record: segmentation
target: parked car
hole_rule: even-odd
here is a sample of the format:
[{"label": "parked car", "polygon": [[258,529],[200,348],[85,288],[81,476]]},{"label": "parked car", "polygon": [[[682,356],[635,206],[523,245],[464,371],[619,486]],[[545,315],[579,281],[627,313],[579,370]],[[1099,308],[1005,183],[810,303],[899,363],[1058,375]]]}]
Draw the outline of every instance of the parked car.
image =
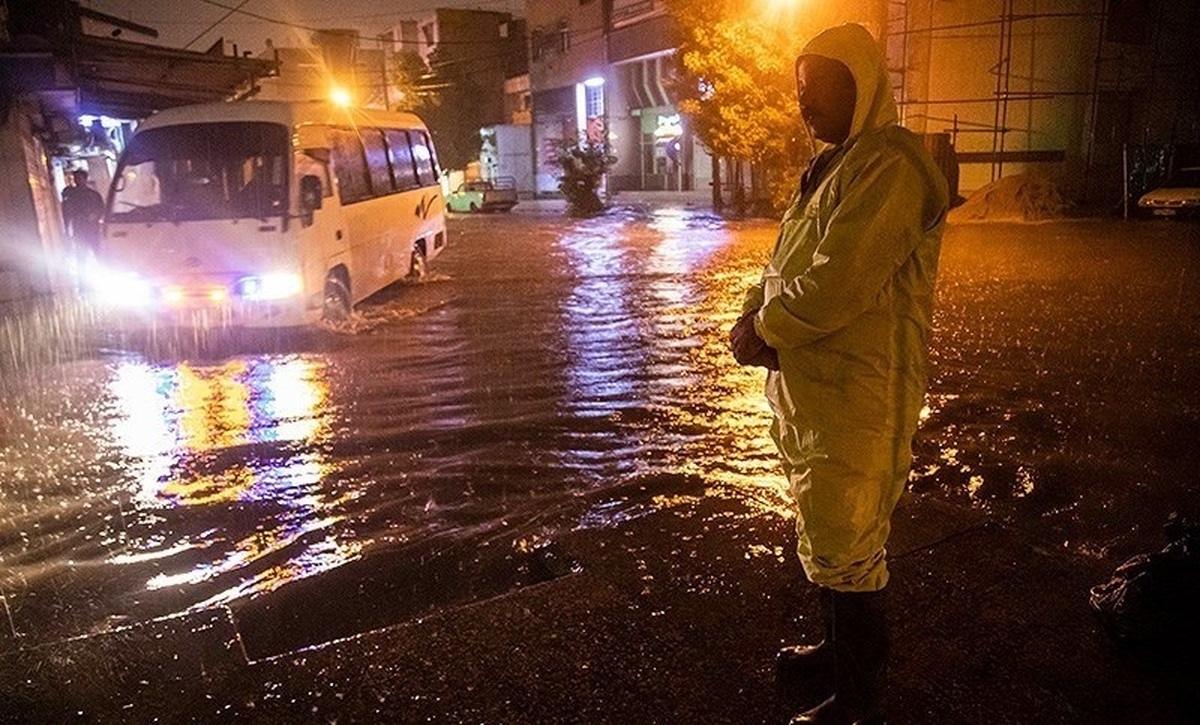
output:
[{"label": "parked car", "polygon": [[517,195],[514,178],[508,177],[499,177],[493,180],[479,180],[465,182],[447,197],[446,203],[450,211],[475,213],[481,212],[507,211],[517,204]]},{"label": "parked car", "polygon": [[1191,166],[1178,169],[1169,179],[1157,188],[1144,194],[1138,201],[1139,208],[1145,213],[1157,216],[1200,216],[1200,166]]}]

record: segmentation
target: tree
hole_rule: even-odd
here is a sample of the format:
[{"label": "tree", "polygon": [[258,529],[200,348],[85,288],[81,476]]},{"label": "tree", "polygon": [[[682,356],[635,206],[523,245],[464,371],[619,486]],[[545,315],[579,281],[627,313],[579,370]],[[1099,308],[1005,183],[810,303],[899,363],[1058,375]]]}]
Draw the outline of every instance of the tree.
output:
[{"label": "tree", "polygon": [[440,165],[447,169],[464,167],[469,161],[478,161],[481,144],[480,129],[482,124],[495,122],[495,119],[482,119],[470,110],[479,108],[479,100],[486,92],[473,77],[476,70],[471,64],[438,48],[431,53],[428,68],[414,51],[402,51],[394,56],[394,83],[401,91],[399,99],[394,103],[395,109],[419,114],[430,130],[437,150]]},{"label": "tree", "polygon": [[[681,37],[676,59],[675,75],[670,84],[681,112],[687,114],[700,141],[713,155],[748,162],[761,170],[766,182],[766,199],[775,212],[787,204],[796,187],[802,167],[812,153],[807,134],[797,110],[793,63],[801,44],[793,25],[762,14],[748,12],[746,2],[699,0],[667,0],[667,5]],[[752,175],[752,192],[756,191],[757,179]],[[741,189],[740,182],[735,190],[735,204]]]},{"label": "tree", "polygon": [[436,102],[436,93],[426,88],[434,79],[418,52],[410,50],[401,50],[393,54],[391,66],[392,70],[391,85],[399,92],[396,97],[391,98],[391,110],[422,114]]}]

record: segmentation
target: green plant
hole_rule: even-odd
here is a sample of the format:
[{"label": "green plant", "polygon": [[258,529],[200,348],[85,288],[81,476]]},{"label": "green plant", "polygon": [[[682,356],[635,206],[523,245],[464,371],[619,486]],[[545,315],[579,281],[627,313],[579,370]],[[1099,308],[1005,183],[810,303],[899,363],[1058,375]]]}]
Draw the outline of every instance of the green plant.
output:
[{"label": "green plant", "polygon": [[558,162],[562,170],[559,180],[559,189],[568,202],[568,212],[574,216],[585,216],[599,213],[605,207],[598,194],[598,189],[603,176],[617,161],[616,156],[612,155],[607,144],[588,141],[577,143],[562,141],[558,148]]}]

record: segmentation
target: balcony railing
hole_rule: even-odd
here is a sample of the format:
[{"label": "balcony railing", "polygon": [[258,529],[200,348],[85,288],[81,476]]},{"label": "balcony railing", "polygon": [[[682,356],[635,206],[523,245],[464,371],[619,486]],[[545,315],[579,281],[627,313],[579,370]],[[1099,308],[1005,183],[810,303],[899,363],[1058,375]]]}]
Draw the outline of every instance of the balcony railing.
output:
[{"label": "balcony railing", "polygon": [[656,0],[638,0],[637,2],[623,3],[613,8],[611,22],[613,27],[629,24],[645,16],[651,15],[655,12],[657,4]]}]

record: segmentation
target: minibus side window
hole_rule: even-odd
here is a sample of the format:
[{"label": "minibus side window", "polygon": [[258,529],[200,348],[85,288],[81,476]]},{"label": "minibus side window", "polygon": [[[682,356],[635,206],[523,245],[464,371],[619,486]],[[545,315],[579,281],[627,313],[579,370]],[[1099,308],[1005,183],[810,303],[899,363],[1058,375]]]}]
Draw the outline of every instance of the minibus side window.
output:
[{"label": "minibus side window", "polygon": [[374,196],[383,196],[393,192],[391,173],[386,149],[381,131],[369,128],[361,128],[360,132],[365,150]]},{"label": "minibus side window", "polygon": [[437,183],[436,173],[434,169],[433,160],[428,144],[426,135],[420,131],[413,130],[409,132],[412,143],[412,150],[419,181],[422,186],[431,186]]},{"label": "minibus side window", "polygon": [[403,130],[389,129],[385,133],[394,176],[395,188],[399,191],[405,191],[419,187],[413,163],[413,156],[407,133]]},{"label": "minibus side window", "polygon": [[338,181],[339,195],[342,204],[349,204],[372,197],[370,181],[362,144],[357,132],[345,129],[331,129],[329,134],[335,173]]},{"label": "minibus side window", "polygon": [[435,146],[431,136],[427,135],[428,147],[431,159],[433,172],[435,181],[440,177],[440,166]]}]

